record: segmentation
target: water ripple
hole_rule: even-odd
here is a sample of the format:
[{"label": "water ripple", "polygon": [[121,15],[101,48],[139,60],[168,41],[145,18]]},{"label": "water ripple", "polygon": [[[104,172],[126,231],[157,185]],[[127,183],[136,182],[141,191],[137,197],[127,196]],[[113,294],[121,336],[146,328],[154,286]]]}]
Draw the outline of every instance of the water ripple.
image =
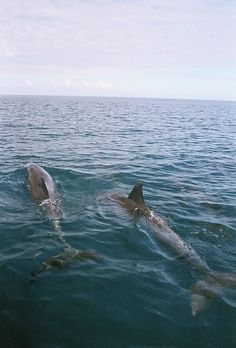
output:
[{"label": "water ripple", "polygon": [[[159,215],[216,271],[234,273],[236,268],[235,242],[236,230],[235,218],[236,214],[235,136],[236,130],[236,103],[145,99],[52,97],[0,97],[0,144],[1,148],[0,189],[0,262],[2,287],[0,292],[1,304],[1,323],[0,336],[7,347],[104,347],[188,347],[198,342],[198,347],[235,347],[235,291],[228,289],[198,317],[191,317],[190,296],[190,286],[199,279],[195,272],[157,241],[145,221],[135,219],[125,211],[107,198],[114,191],[126,196],[138,180],[143,183],[145,200],[150,208]],[[41,275],[33,285],[29,283],[31,271],[38,267],[48,258],[60,253],[63,249],[49,218],[32,200],[28,188],[24,165],[30,160],[42,165],[55,179],[62,203],[63,217],[61,224],[66,241],[75,248],[94,251],[103,256],[101,262],[75,262],[62,270],[51,269]]]}]

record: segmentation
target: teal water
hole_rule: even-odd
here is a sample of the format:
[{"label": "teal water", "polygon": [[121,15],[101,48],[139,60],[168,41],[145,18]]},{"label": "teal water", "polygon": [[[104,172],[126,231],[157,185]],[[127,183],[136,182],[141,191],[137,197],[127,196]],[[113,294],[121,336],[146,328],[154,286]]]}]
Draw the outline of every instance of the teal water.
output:
[{"label": "teal water", "polygon": [[[145,199],[149,207],[163,218],[215,271],[234,273],[236,266],[236,103],[223,102],[145,99],[1,96],[0,101],[0,272],[0,346],[6,348],[129,347],[220,347],[224,348],[236,346],[236,290],[227,289],[198,316],[192,318],[190,304],[190,287],[200,277],[184,261],[179,259],[165,246],[160,244],[144,221],[135,219],[115,203],[106,198],[114,192],[128,194],[137,181],[143,182]],[[34,283],[30,283],[30,273],[37,268],[49,257],[60,253],[62,246],[49,218],[31,199],[27,184],[25,164],[31,161],[44,167],[56,181],[64,214],[61,224],[66,241],[75,248],[93,250],[104,256],[101,261],[75,262],[63,270],[51,269],[39,275]]]}]

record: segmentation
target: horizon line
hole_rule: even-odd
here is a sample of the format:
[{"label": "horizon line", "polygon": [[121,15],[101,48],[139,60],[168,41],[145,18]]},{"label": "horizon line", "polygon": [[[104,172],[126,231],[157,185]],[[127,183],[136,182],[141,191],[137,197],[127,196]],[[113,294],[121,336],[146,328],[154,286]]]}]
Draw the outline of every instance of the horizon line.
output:
[{"label": "horizon line", "polygon": [[162,97],[142,96],[112,96],[106,95],[108,96],[94,95],[78,95],[50,94],[20,94],[16,93],[12,94],[4,93],[0,95],[0,97],[4,96],[21,97],[62,97],[93,98],[117,98],[123,99],[121,98],[128,99],[149,99],[170,100],[178,100],[199,101],[220,102],[229,102],[236,103],[236,98],[235,100],[217,99],[212,99],[196,98],[192,98],[186,97],[188,98],[180,97]]}]

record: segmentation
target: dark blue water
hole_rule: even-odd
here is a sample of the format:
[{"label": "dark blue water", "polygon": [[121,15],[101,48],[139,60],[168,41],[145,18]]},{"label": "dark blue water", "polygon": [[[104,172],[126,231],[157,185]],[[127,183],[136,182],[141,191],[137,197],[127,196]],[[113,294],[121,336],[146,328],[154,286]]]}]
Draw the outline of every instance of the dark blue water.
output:
[{"label": "dark blue water", "polygon": [[[5,348],[130,347],[236,347],[236,290],[227,289],[196,317],[192,317],[190,303],[190,286],[200,278],[184,260],[178,258],[156,239],[149,227],[144,221],[135,219],[115,203],[105,198],[113,192],[128,194],[137,181],[143,182],[145,199],[149,207],[163,218],[214,270],[231,273],[235,272],[236,264],[236,103],[222,102],[106,98],[46,97],[0,97],[0,281],[0,346]],[[101,261],[75,262],[63,270],[51,269],[39,275],[34,283],[30,283],[30,273],[49,257],[60,253],[62,246],[48,216],[31,199],[27,184],[25,164],[30,160],[44,167],[56,181],[61,198],[64,215],[61,225],[65,238],[74,248],[93,250],[104,256]]]}]

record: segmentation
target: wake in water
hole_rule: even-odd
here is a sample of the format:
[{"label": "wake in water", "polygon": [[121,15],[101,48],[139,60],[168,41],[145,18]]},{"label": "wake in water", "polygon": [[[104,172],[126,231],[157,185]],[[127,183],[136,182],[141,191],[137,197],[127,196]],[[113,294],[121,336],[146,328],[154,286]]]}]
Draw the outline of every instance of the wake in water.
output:
[{"label": "wake in water", "polygon": [[56,232],[59,239],[63,246],[63,251],[59,254],[48,259],[36,270],[31,273],[31,282],[33,282],[37,275],[49,269],[49,268],[56,267],[61,269],[67,266],[75,260],[82,261],[89,259],[94,260],[98,260],[102,258],[95,253],[90,251],[84,250],[78,250],[72,247],[65,239],[61,229],[60,221],[62,217],[62,211],[60,207],[60,203],[59,196],[56,189],[56,185],[54,181],[50,175],[46,170],[39,166],[33,163],[28,163],[26,166],[27,170],[29,186],[30,191],[33,199],[38,202],[39,206],[46,210]]}]

